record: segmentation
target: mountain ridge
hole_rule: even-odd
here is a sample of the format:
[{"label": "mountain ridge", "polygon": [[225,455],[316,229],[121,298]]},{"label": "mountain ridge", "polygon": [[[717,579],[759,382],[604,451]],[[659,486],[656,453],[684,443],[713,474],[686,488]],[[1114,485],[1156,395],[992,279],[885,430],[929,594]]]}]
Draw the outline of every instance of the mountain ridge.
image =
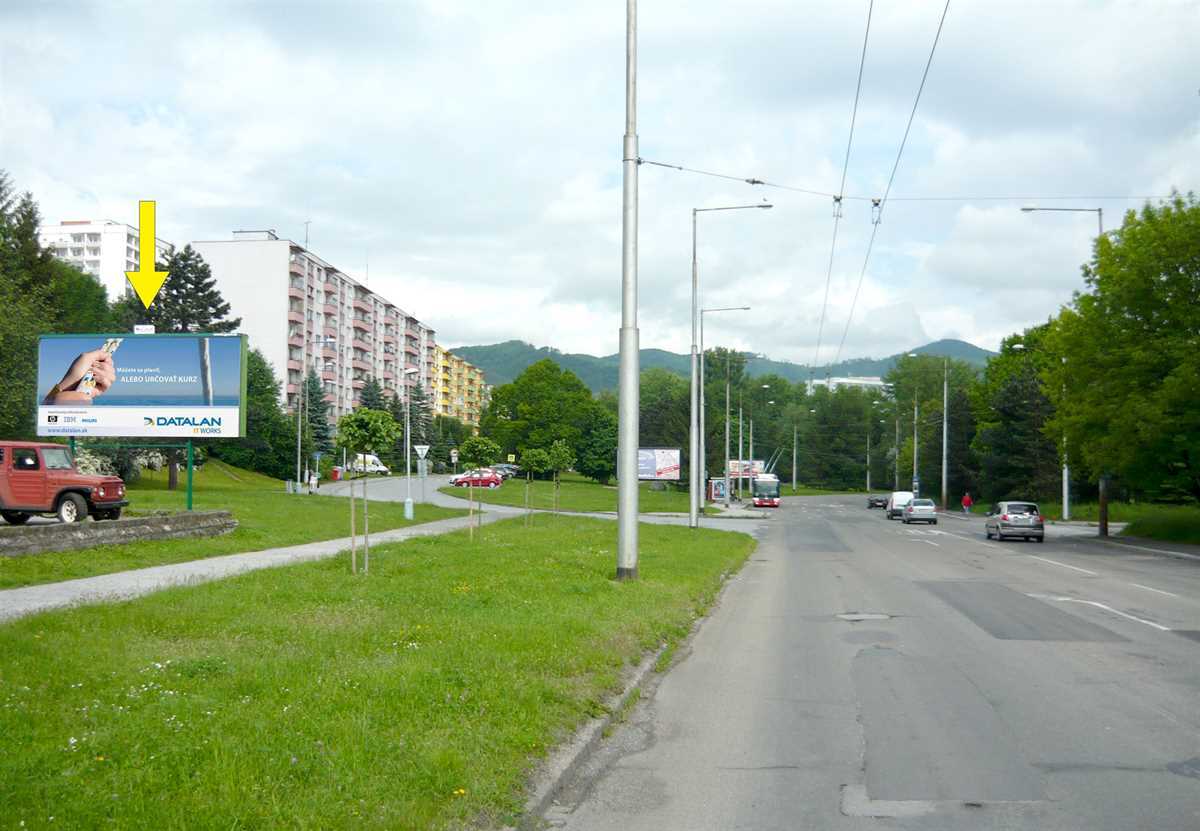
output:
[{"label": "mountain ridge", "polygon": [[[509,340],[502,343],[459,347],[449,350],[483,371],[486,383],[494,386],[510,382],[532,363],[548,358],[577,375],[594,393],[616,389],[619,358],[617,354],[602,356],[564,352],[549,346],[537,347],[521,340]],[[893,366],[898,358],[909,353],[954,358],[982,368],[995,353],[958,339],[942,339],[883,358],[856,358],[813,370],[815,377],[834,376],[882,376]],[[747,371],[752,377],[775,373],[793,382],[809,379],[810,370],[807,365],[775,360],[747,352]],[[690,355],[649,348],[640,350],[640,368],[645,369],[659,367],[686,377],[690,368]]]}]

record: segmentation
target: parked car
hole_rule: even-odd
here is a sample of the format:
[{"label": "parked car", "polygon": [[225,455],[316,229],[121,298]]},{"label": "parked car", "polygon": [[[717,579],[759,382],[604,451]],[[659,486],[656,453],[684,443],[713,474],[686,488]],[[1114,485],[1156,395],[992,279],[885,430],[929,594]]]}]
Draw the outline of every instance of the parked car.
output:
[{"label": "parked car", "polygon": [[885,508],[885,515],[888,520],[896,519],[902,516],[904,507],[914,498],[914,493],[905,491],[892,492],[888,498]]},{"label": "parked car", "polygon": [[938,521],[934,500],[923,498],[912,498],[904,508],[902,515],[903,524],[910,524],[914,522],[926,522],[936,525]]},{"label": "parked car", "polygon": [[115,476],[81,474],[77,469],[69,448],[59,444],[30,442],[0,442],[0,516],[11,525],[22,525],[33,515],[54,514],[63,523],[83,521],[90,513],[97,520],[117,520],[126,504],[124,481]]},{"label": "parked car", "polygon": [[503,482],[503,478],[497,473],[489,469],[480,469],[470,471],[452,479],[452,484],[457,487],[485,487],[492,489],[500,486]]},{"label": "parked car", "polygon": [[518,465],[510,463],[498,463],[492,467],[506,479],[521,474],[521,469]]},{"label": "parked car", "polygon": [[888,495],[884,494],[867,495],[867,505],[868,509],[879,508],[886,508],[888,501]]},{"label": "parked car", "polygon": [[1036,503],[1024,501],[1004,501],[993,505],[986,514],[985,523],[985,536],[990,540],[994,535],[998,542],[1006,537],[1022,537],[1027,540],[1035,539],[1040,543],[1044,543],[1044,517]]}]

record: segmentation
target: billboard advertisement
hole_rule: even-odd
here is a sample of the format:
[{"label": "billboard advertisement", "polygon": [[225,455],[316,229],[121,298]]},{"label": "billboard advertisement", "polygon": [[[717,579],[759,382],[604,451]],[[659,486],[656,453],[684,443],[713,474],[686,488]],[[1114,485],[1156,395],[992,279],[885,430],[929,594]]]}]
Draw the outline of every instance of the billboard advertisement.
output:
[{"label": "billboard advertisement", "polygon": [[681,452],[680,448],[638,448],[638,478],[644,480],[680,480],[680,460]]},{"label": "billboard advertisement", "polygon": [[39,339],[38,370],[37,435],[42,436],[80,436],[188,438],[228,438],[245,436],[246,345],[243,335],[182,334],[44,335]]},{"label": "billboard advertisement", "polygon": [[751,477],[759,475],[764,472],[765,464],[765,460],[740,460],[732,459],[728,461],[728,475],[731,477]]}]

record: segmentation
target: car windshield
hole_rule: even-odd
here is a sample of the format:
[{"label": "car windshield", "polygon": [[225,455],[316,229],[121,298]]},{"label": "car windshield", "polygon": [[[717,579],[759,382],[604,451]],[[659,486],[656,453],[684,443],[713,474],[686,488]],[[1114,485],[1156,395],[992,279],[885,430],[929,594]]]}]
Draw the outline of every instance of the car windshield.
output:
[{"label": "car windshield", "polygon": [[1007,508],[1007,512],[1011,514],[1025,515],[1038,513],[1037,505],[1032,503],[1008,503]]},{"label": "car windshield", "polygon": [[64,447],[62,448],[47,448],[42,450],[42,455],[47,469],[54,470],[70,470],[74,468],[69,449]]},{"label": "car windshield", "polygon": [[935,503],[930,499],[914,499],[911,504],[915,507],[934,507]]},{"label": "car windshield", "polygon": [[753,484],[753,490],[754,496],[762,498],[777,498],[780,494],[780,483],[775,479],[770,481],[755,481]]}]

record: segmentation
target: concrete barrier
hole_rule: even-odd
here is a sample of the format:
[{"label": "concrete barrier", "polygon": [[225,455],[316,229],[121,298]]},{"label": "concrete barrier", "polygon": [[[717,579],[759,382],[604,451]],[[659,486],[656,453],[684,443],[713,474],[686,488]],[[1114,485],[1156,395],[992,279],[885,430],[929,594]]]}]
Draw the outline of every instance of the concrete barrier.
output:
[{"label": "concrete barrier", "polygon": [[212,536],[228,533],[238,526],[230,511],[198,511],[174,514],[120,519],[115,521],[87,521],[79,523],[6,527],[0,532],[0,556],[13,557],[97,546],[122,544],[139,541]]}]

